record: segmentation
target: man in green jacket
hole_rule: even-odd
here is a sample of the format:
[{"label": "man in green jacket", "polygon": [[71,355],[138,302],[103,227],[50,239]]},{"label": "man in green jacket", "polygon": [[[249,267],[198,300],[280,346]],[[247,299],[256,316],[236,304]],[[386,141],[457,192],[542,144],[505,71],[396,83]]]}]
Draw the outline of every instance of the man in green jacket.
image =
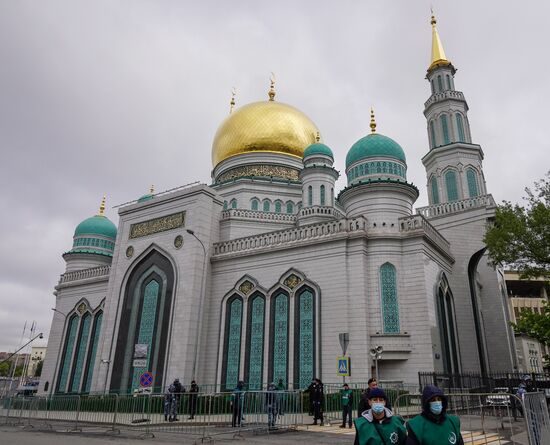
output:
[{"label": "man in green jacket", "polygon": [[447,398],[439,387],[431,386],[426,386],[423,391],[422,398],[422,413],[413,418],[407,424],[408,435],[406,445],[465,445],[460,430],[460,419],[456,416],[447,414]]},{"label": "man in green jacket", "polygon": [[349,387],[348,383],[344,383],[343,388],[341,391],[341,401],[343,417],[342,424],[339,428],[345,428],[346,424],[346,417],[348,420],[348,424],[350,429],[352,426],[352,415],[353,395],[353,391]]},{"label": "man in green jacket", "polygon": [[356,433],[354,445],[404,445],[406,440],[406,430],[403,419],[399,416],[394,415],[392,411],[386,408],[387,397],[382,389],[378,388],[373,388],[368,394],[368,403],[370,408],[362,413],[361,417],[355,420]]}]

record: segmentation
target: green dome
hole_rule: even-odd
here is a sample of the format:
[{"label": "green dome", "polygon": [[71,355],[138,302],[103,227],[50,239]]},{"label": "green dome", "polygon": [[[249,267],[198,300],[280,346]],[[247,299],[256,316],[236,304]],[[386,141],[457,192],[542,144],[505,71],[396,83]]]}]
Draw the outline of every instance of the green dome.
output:
[{"label": "green dome", "polygon": [[346,169],[357,161],[368,158],[377,157],[392,157],[406,163],[405,153],[399,144],[392,139],[383,135],[376,133],[372,133],[360,139],[352,146],[347,155],[346,160]]},{"label": "green dome", "polygon": [[75,237],[85,235],[98,235],[114,239],[116,239],[117,231],[116,226],[106,217],[101,215],[97,215],[87,219],[83,221],[76,227],[74,235]]},{"label": "green dome", "polygon": [[318,142],[311,145],[305,149],[303,157],[304,158],[314,155],[324,155],[334,159],[333,153],[332,150],[326,145]]},{"label": "green dome", "polygon": [[154,198],[154,195],[150,194],[147,194],[142,196],[136,201],[139,203],[150,200]]}]

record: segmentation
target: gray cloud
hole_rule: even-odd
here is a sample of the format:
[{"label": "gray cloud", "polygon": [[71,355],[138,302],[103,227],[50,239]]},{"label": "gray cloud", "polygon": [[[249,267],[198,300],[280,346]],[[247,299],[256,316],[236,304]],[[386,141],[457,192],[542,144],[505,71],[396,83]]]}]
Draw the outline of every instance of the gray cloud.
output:
[{"label": "gray cloud", "polygon": [[[417,206],[426,204],[425,173],[420,160],[427,150],[426,124],[421,111],[430,91],[424,78],[430,51],[429,1],[281,1],[277,2],[105,1],[84,2],[44,0],[0,3],[0,150],[4,210],[0,225],[0,351],[16,347],[24,321],[36,319],[41,330],[49,330],[54,284],[65,266],[60,254],[70,248],[73,229],[83,219],[95,213],[104,192],[112,205],[134,199],[146,192],[152,182],[158,191],[196,180],[209,182],[212,139],[219,123],[227,115],[231,87],[237,86],[237,105],[266,98],[270,71],[277,73],[277,99],[298,106],[318,124],[325,142],[335,150],[337,168],[343,173],[347,148],[368,132],[369,106],[375,105],[379,131],[397,140],[407,152],[409,179],[422,190]],[[522,8],[491,0],[484,1],[436,2],[440,33],[448,56],[459,69],[455,84],[468,98],[473,139],[484,147],[486,184],[497,200],[520,201],[524,187],[543,175],[549,167],[544,105],[550,94],[545,43],[550,41],[546,20],[550,7],[543,2]],[[116,211],[109,208],[108,216],[116,222]]]}]

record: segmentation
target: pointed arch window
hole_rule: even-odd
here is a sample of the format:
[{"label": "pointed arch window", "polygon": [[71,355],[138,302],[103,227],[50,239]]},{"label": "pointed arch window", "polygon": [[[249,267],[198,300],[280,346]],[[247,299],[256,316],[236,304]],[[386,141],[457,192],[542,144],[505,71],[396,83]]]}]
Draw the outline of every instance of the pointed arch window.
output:
[{"label": "pointed arch window", "polygon": [[440,333],[441,350],[442,354],[444,371],[450,373],[456,373],[460,372],[460,362],[456,328],[454,301],[448,282],[443,273],[436,292],[438,325]]},{"label": "pointed arch window", "polygon": [[295,382],[296,380],[295,388],[307,388],[311,381],[315,376],[315,334],[314,330],[315,322],[315,304],[314,295],[311,289],[305,288],[298,296],[295,307],[296,316],[295,327],[295,365],[296,373]]},{"label": "pointed arch window", "polygon": [[254,198],[251,202],[251,210],[256,211],[258,211],[259,207],[259,202],[258,200]]},{"label": "pointed arch window", "polygon": [[438,75],[437,79],[438,83],[438,91],[441,92],[443,91],[443,84],[441,75]]},{"label": "pointed arch window", "polygon": [[445,179],[447,194],[448,201],[455,201],[459,199],[458,191],[456,174],[454,170],[450,170],[445,173]]},{"label": "pointed arch window", "polygon": [[230,202],[231,208],[233,209],[237,209],[237,201],[236,199],[232,199]]},{"label": "pointed arch window", "polygon": [[270,346],[271,350],[271,364],[270,381],[277,383],[280,379],[286,387],[288,380],[288,351],[289,329],[289,296],[283,292],[278,292],[272,300],[271,309],[271,321],[272,329]]},{"label": "pointed arch window", "polygon": [[431,83],[431,91],[433,95],[435,92],[435,88],[434,81],[432,78]]},{"label": "pointed arch window", "polygon": [[248,303],[247,342],[247,348],[246,371],[245,380],[247,381],[250,390],[261,390],[263,381],[264,334],[265,314],[265,300],[264,296],[256,293]]},{"label": "pointed arch window", "polygon": [[456,116],[456,122],[458,134],[458,140],[461,142],[465,142],[465,138],[463,120],[461,113],[457,113]]},{"label": "pointed arch window", "polygon": [[449,144],[450,142],[448,125],[447,116],[444,114],[440,117],[442,130],[443,138],[443,143],[445,144]]},{"label": "pointed arch window", "polygon": [[330,198],[331,206],[334,206],[334,190],[331,186],[331,196]]},{"label": "pointed arch window", "polygon": [[313,190],[312,186],[309,186],[308,189],[308,206],[312,206],[313,204]]},{"label": "pointed arch window", "polygon": [[94,321],[93,330],[91,336],[91,344],[86,367],[86,370],[83,381],[84,381],[83,390],[85,393],[90,391],[93,373],[95,362],[101,329],[103,314],[102,310],[94,316]]},{"label": "pointed arch window", "polygon": [[277,213],[281,213],[282,211],[282,205],[281,201],[276,201],[275,204],[275,212]]},{"label": "pointed arch window", "polygon": [[286,213],[289,214],[293,214],[294,212],[294,204],[290,201],[289,200],[286,204]]},{"label": "pointed arch window", "polygon": [[69,376],[70,366],[72,359],[77,334],[78,330],[79,318],[75,313],[69,320],[66,337],[63,355],[62,356],[57,389],[58,392],[66,392],[67,383]]},{"label": "pointed arch window", "polygon": [[440,201],[439,196],[439,192],[438,188],[437,179],[434,175],[430,181],[431,185],[432,203],[433,204],[439,204]]},{"label": "pointed arch window", "polygon": [[468,188],[470,197],[475,197],[479,196],[478,186],[477,175],[476,171],[472,168],[468,168],[466,172]]},{"label": "pointed arch window", "polygon": [[325,187],[326,186],[322,185],[320,187],[320,204],[321,206],[325,206],[326,204],[325,191]]},{"label": "pointed arch window", "polygon": [[382,306],[383,328],[383,333],[399,333],[400,331],[399,308],[397,290],[396,270],[394,265],[390,263],[385,263],[380,268],[380,282]]},{"label": "pointed arch window", "polygon": [[225,365],[224,380],[226,389],[231,389],[235,388],[238,382],[239,378],[241,343],[242,320],[243,312],[243,302],[240,297],[235,296],[227,301],[226,316],[226,323],[225,350],[224,357]]},{"label": "pointed arch window", "polygon": [[271,204],[269,200],[264,200],[263,203],[263,211],[266,212],[270,212],[271,208]]},{"label": "pointed arch window", "polygon": [[228,204],[227,200],[224,200],[223,206],[223,210],[227,210],[228,208]]},{"label": "pointed arch window", "polygon": [[84,362],[86,357],[86,353],[88,345],[88,341],[92,316],[87,312],[82,318],[80,325],[80,331],[75,349],[76,353],[74,360],[72,374],[69,386],[69,392],[80,392],[80,387],[81,379],[84,367]]},{"label": "pointed arch window", "polygon": [[450,76],[448,75],[446,75],[446,79],[447,89],[450,90],[452,89],[451,86]]}]

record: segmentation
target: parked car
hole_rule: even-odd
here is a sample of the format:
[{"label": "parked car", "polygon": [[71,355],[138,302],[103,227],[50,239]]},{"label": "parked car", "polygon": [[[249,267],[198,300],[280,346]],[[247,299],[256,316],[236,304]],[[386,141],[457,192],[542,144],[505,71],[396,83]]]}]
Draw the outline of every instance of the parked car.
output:
[{"label": "parked car", "polygon": [[492,392],[493,394],[487,396],[486,401],[487,406],[492,406],[509,407],[511,403],[510,399],[510,395],[508,392],[508,388],[504,387],[495,388]]}]

